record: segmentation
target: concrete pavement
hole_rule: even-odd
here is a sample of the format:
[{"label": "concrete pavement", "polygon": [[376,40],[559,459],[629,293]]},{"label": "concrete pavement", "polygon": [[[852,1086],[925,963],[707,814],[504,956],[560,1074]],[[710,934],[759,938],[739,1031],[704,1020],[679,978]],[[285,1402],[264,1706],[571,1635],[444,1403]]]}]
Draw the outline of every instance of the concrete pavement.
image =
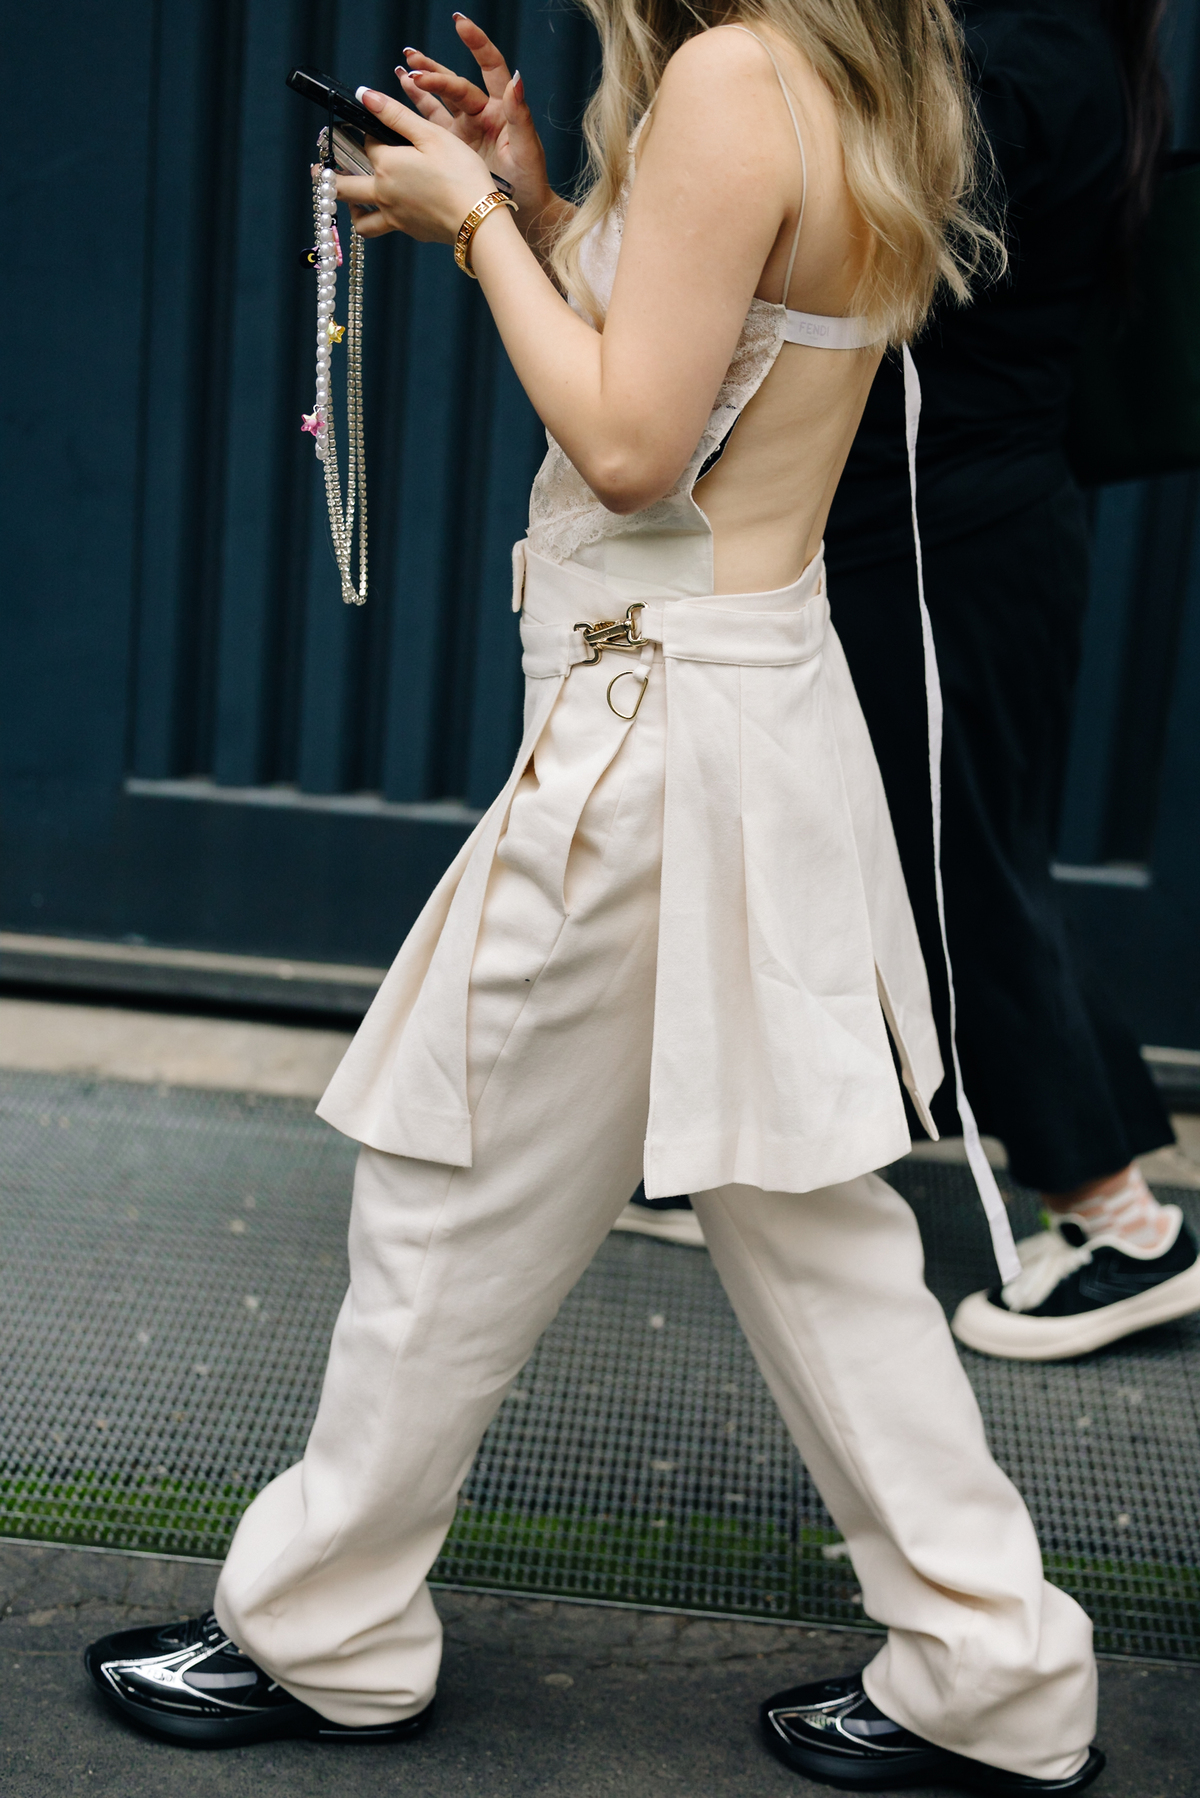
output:
[{"label": "concrete pavement", "polygon": [[[0,997],[0,1068],[65,1073],[154,1084],[318,1099],[350,1042],[351,1031],[149,1011],[115,1005],[92,1005]],[[1200,1189],[1200,1116],[1174,1116],[1178,1143],[1141,1159],[1142,1168],[1150,1182]],[[961,1140],[952,1138],[937,1144],[914,1144],[914,1158],[941,1161],[965,1160]],[[1003,1147],[992,1139],[984,1139],[990,1161],[999,1168],[1007,1165]]]}]

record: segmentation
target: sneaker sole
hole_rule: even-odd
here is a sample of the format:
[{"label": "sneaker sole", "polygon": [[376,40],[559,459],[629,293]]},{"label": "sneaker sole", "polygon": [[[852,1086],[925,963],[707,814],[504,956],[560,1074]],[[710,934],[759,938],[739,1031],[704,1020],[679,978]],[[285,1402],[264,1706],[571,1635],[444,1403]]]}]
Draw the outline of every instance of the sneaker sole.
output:
[{"label": "sneaker sole", "polygon": [[621,1214],[612,1228],[616,1231],[640,1234],[677,1245],[704,1249],[706,1244],[701,1225],[694,1212],[686,1210],[655,1212],[629,1205]]},{"label": "sneaker sole", "polygon": [[251,1717],[191,1717],[137,1704],[116,1692],[103,1681],[85,1653],[85,1665],[100,1698],[142,1733],[190,1747],[220,1749],[283,1739],[304,1739],[349,1745],[375,1745],[407,1740],[424,1732],[431,1719],[433,1704],[412,1718],[371,1730],[344,1727],[321,1717],[305,1705],[285,1706],[275,1711]]},{"label": "sneaker sole", "polygon": [[900,1755],[885,1765],[864,1766],[849,1771],[845,1758],[784,1742],[768,1725],[763,1724],[764,1742],[771,1755],[792,1771],[820,1783],[842,1790],[885,1793],[913,1787],[927,1787],[937,1784],[939,1772],[944,1772],[945,1757],[938,1752],[924,1752]]},{"label": "sneaker sole", "polygon": [[1104,1753],[1092,1747],[1083,1768],[1063,1781],[1028,1780],[939,1749],[899,1753],[885,1765],[865,1765],[850,1770],[844,1758],[785,1742],[764,1719],[762,1726],[763,1741],[772,1755],[792,1771],[842,1791],[887,1792],[922,1787],[980,1794],[982,1798],[1020,1798],[1020,1794],[1077,1794],[1092,1784],[1106,1764]]},{"label": "sneaker sole", "polygon": [[960,1303],[952,1321],[953,1334],[968,1347],[995,1357],[1039,1361],[1067,1359],[1090,1353],[1124,1337],[1200,1310],[1200,1260],[1194,1266],[1146,1291],[1095,1310],[1066,1317],[1038,1317],[1008,1312],[989,1302],[986,1293],[974,1293]]}]

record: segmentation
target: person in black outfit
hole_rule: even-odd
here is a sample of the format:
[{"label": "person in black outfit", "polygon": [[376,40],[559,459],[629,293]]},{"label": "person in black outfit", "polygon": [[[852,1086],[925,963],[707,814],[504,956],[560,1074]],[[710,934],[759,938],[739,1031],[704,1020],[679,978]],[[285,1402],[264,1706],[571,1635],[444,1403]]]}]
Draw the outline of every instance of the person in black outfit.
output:
[{"label": "person in black outfit", "polygon": [[[988,1352],[1044,1360],[1074,1354],[1200,1305],[1196,1247],[1176,1207],[1158,1207],[1133,1160],[1174,1137],[1137,1047],[1075,959],[1051,875],[1089,576],[1085,502],[1068,469],[1063,446],[1072,371],[1085,304],[1144,215],[1167,117],[1155,47],[1158,6],[1137,0],[961,0],[960,13],[1006,218],[1009,270],[964,309],[943,306],[913,350],[923,390],[917,484],[926,588],[944,693],[944,884],[964,1083],[982,1130],[1005,1142],[1013,1178],[1045,1194],[1056,1228],[1022,1247],[1026,1268],[1015,1288],[966,1300],[954,1324],[961,1338]],[[933,885],[924,692],[899,360],[880,368],[825,533],[831,607],[876,748],[947,1049],[948,1004]],[[944,1083],[933,1109],[940,1131],[959,1133],[952,1082]]]}]

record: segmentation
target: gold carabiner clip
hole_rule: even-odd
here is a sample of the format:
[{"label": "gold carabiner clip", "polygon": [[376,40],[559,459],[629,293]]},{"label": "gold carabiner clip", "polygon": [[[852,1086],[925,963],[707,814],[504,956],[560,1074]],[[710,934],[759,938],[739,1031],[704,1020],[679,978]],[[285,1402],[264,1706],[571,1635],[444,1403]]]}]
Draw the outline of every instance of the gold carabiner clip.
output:
[{"label": "gold carabiner clip", "polygon": [[645,640],[640,633],[638,620],[634,615],[645,611],[645,602],[634,602],[628,606],[623,621],[578,622],[573,626],[574,631],[583,633],[585,645],[591,653],[580,665],[589,666],[598,663],[605,649],[630,648],[641,648]]}]

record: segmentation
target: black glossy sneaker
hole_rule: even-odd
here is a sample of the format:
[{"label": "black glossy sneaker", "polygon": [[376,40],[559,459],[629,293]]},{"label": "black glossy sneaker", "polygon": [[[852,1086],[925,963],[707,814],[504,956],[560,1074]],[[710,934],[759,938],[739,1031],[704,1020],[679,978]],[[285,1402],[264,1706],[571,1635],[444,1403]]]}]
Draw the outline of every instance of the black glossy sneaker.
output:
[{"label": "black glossy sneaker", "polygon": [[232,1746],[285,1737],[299,1737],[332,1742],[382,1743],[402,1740],[420,1733],[431,1719],[432,1703],[412,1718],[376,1726],[344,1726],[331,1722],[286,1692],[229,1640],[212,1612],[204,1616],[162,1626],[129,1630],[101,1639],[84,1652],[85,1669],[105,1699],[140,1729],[175,1742],[204,1747]]},{"label": "black glossy sneaker", "polygon": [[1064,1780],[1040,1780],[993,1768],[940,1748],[906,1731],[882,1714],[865,1695],[860,1674],[852,1674],[791,1688],[765,1701],[759,1713],[765,1743],[773,1755],[792,1770],[818,1782],[850,1791],[887,1792],[914,1786],[932,1786],[954,1791],[989,1794],[994,1798],[1032,1798],[1036,1794],[1074,1794],[1088,1787],[1104,1767],[1105,1756],[1093,1747],[1080,1771]]},{"label": "black glossy sneaker", "polygon": [[960,1303],[952,1322],[953,1333],[970,1348],[997,1357],[1046,1361],[1070,1358],[1088,1353],[1137,1332],[1200,1310],[1200,1261],[1197,1244],[1176,1204],[1162,1207],[1173,1224],[1165,1246],[1152,1251],[1141,1250],[1114,1234],[1088,1235],[1068,1217],[1017,1245],[1022,1273],[1005,1287],[970,1295]]}]

